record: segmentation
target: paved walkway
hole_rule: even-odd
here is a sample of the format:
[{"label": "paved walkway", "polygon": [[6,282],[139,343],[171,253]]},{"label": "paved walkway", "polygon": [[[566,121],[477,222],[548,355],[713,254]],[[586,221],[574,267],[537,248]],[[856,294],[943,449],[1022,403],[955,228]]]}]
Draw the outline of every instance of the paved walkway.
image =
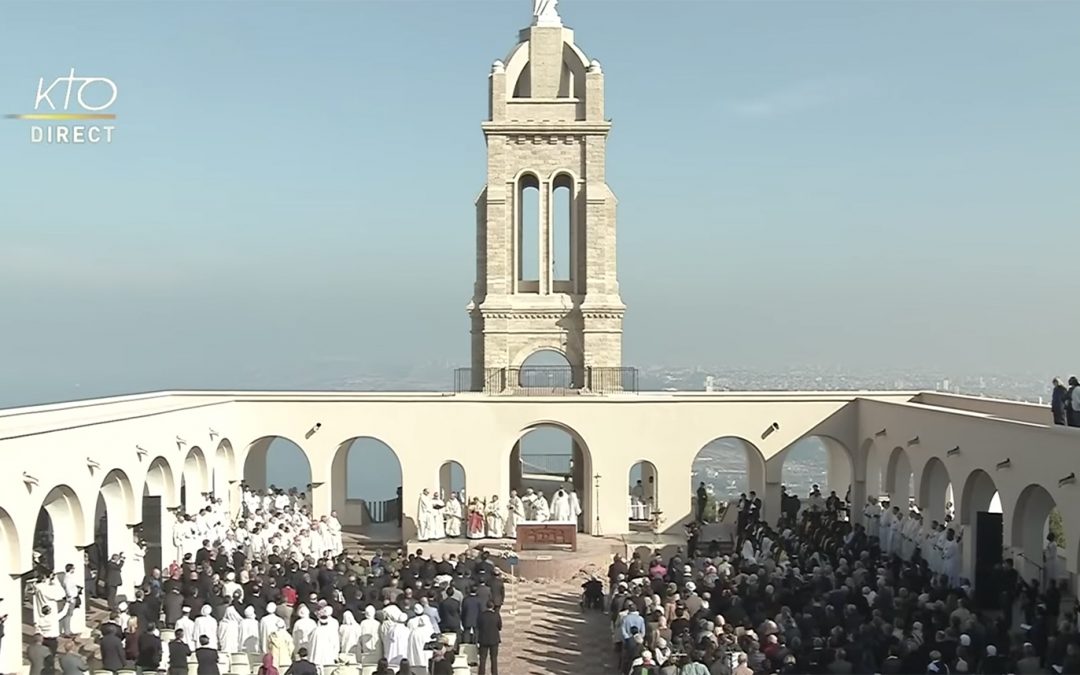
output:
[{"label": "paved walkway", "polygon": [[539,583],[523,581],[507,585],[507,603],[503,608],[504,627],[502,633],[500,673],[512,675],[601,675],[612,672],[613,653],[607,616],[595,611],[583,613],[579,606],[580,583],[564,582]]}]

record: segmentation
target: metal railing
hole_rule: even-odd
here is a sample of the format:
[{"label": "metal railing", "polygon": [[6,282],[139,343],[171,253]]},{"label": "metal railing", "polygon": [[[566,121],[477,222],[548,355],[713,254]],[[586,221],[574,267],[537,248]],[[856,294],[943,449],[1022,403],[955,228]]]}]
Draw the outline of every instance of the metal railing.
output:
[{"label": "metal railing", "polygon": [[636,368],[624,367],[525,366],[517,367],[475,369],[469,368],[460,368],[455,371],[455,393],[480,392],[492,394],[544,395],[569,395],[581,393],[605,394],[638,392],[638,372]]},{"label": "metal railing", "polygon": [[401,513],[401,503],[399,498],[394,498],[389,500],[370,502],[362,500],[365,518],[364,523],[386,523],[397,522],[398,518]]},{"label": "metal railing", "polygon": [[538,454],[521,455],[522,472],[526,474],[557,476],[573,476],[573,456],[566,453],[559,454],[553,453],[541,453]]}]

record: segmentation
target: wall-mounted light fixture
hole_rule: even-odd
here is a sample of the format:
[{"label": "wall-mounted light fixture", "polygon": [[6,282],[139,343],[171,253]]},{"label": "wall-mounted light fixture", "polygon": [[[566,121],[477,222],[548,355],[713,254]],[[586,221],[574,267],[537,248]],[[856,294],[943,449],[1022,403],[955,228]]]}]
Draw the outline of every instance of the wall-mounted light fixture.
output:
[{"label": "wall-mounted light fixture", "polygon": [[326,483],[322,482],[312,482],[307,484],[307,488],[310,490],[313,490],[320,487]]},{"label": "wall-mounted light fixture", "polygon": [[314,426],[309,429],[305,434],[305,439],[310,439],[314,434],[320,430],[322,425],[321,422],[317,422]]},{"label": "wall-mounted light fixture", "polygon": [[35,486],[39,485],[38,479],[31,475],[26,472],[23,472],[23,482],[28,486]]},{"label": "wall-mounted light fixture", "polygon": [[1058,482],[1059,487],[1063,487],[1069,484],[1076,484],[1076,473],[1072,472],[1067,476],[1061,478]]},{"label": "wall-mounted light fixture", "polygon": [[230,486],[238,483],[241,482],[239,479],[235,479],[233,480],[229,480],[228,483]]},{"label": "wall-mounted light fixture", "polygon": [[179,505],[178,506],[170,507],[167,508],[167,511],[171,513],[176,514],[181,512],[183,508],[183,506]]},{"label": "wall-mounted light fixture", "polygon": [[1011,467],[1011,458],[1007,458],[1002,461],[997,463],[996,467],[998,470],[1007,468]]},{"label": "wall-mounted light fixture", "polygon": [[914,445],[918,445],[920,442],[920,438],[917,436],[908,441],[907,445],[910,446]]},{"label": "wall-mounted light fixture", "polygon": [[187,445],[187,441],[178,435],[176,437],[176,441],[177,445],[182,447],[183,446]]},{"label": "wall-mounted light fixture", "polygon": [[215,440],[219,435],[213,428],[209,428],[209,437],[211,441]]},{"label": "wall-mounted light fixture", "polygon": [[136,444],[135,449],[138,457],[141,462],[148,454],[148,451]]},{"label": "wall-mounted light fixture", "polygon": [[96,461],[89,457],[87,457],[86,460],[88,468],[91,474],[96,470],[101,468],[100,464]]},{"label": "wall-mounted light fixture", "polygon": [[960,453],[960,446],[955,446],[955,447],[947,451],[947,456],[952,456],[956,455]]},{"label": "wall-mounted light fixture", "polygon": [[780,429],[779,423],[774,421],[770,426],[766,428],[764,432],[761,435],[761,439],[764,440],[769,436],[774,433]]},{"label": "wall-mounted light fixture", "polygon": [[882,428],[881,430],[875,433],[875,437],[882,437],[886,435],[887,435],[887,430],[886,428]]}]

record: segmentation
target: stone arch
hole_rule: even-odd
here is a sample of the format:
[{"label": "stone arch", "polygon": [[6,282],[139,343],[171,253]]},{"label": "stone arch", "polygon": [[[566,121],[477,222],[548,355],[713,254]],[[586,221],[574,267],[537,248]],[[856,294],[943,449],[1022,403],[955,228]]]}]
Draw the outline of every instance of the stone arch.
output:
[{"label": "stone arch", "polygon": [[15,522],[6,510],[0,507],[0,577],[16,574],[23,570],[24,565],[22,557],[21,542]]},{"label": "stone arch", "polygon": [[[529,487],[543,490],[550,501],[551,492],[568,483],[578,494],[582,512],[578,524],[579,531],[594,534],[596,525],[595,483],[593,473],[593,459],[587,443],[576,429],[564,423],[552,420],[544,420],[531,423],[520,430],[511,446],[508,460],[510,472],[510,488],[521,494]],[[551,462],[538,460],[543,455],[529,452],[533,441],[557,449],[564,439],[569,439],[569,452],[552,453]],[[525,465],[525,457],[534,457],[531,468]],[[558,458],[569,456],[568,462]]]},{"label": "stone arch", "polygon": [[[136,500],[131,482],[127,475],[120,469],[113,469],[102,479],[95,506],[94,523],[95,527],[93,545],[86,549],[87,556],[92,565],[100,571],[110,556],[117,554],[125,554],[125,562],[130,563],[133,559],[131,551],[134,540],[131,528],[137,524],[140,518],[138,514],[141,510],[142,500]],[[126,578],[123,586],[130,588],[134,579]],[[130,564],[125,567],[131,572]],[[131,577],[131,573],[122,576]]]},{"label": "stone arch", "polygon": [[[380,526],[389,534],[392,530],[395,537],[400,537],[403,520],[402,486],[403,468],[400,457],[391,444],[375,436],[360,435],[347,439],[339,444],[332,460],[331,479],[331,504],[343,526],[368,528],[373,525]],[[369,463],[353,462],[353,454],[362,454]],[[372,462],[381,466],[377,472],[368,471]]]},{"label": "stone arch", "polygon": [[175,480],[173,470],[167,459],[161,455],[153,459],[148,467],[144,482],[143,495],[160,496],[166,505],[173,505],[177,497]]},{"label": "stone arch", "polygon": [[543,248],[541,244],[542,183],[537,173],[532,171],[521,172],[514,184],[515,254],[515,277],[518,292],[529,293],[539,293],[541,254]]},{"label": "stone arch", "polygon": [[[839,498],[844,499],[855,475],[855,458],[845,444],[831,436],[814,434],[806,436],[793,444],[783,453],[781,472],[782,479],[789,492],[801,498],[808,496],[812,484],[817,484],[821,487],[823,496],[827,497],[830,491],[836,493]],[[823,476],[818,468],[822,458],[825,470]]]},{"label": "stone arch", "polygon": [[178,497],[173,470],[166,458],[159,456],[152,460],[145,476],[142,494],[142,522],[141,534],[147,546],[145,563],[147,569],[157,568],[161,569],[166,559],[166,550],[172,550],[172,528],[175,517],[169,511],[177,502]]},{"label": "stone arch", "polygon": [[932,457],[922,466],[918,483],[918,489],[917,502],[926,523],[933,521],[943,521],[949,510],[948,506],[953,501],[951,480],[945,463],[939,457]]},{"label": "stone arch", "polygon": [[[252,441],[244,454],[243,473],[243,482],[256,490],[266,490],[272,483],[277,487],[294,487],[306,492],[312,480],[310,458],[302,446],[288,437],[280,435],[266,435]],[[286,465],[284,470],[276,473],[271,481],[271,459],[276,464],[280,463]],[[277,473],[281,473],[280,486]]]},{"label": "stone arch", "polygon": [[886,463],[882,486],[883,492],[890,496],[890,506],[899,506],[903,513],[907,512],[909,500],[914,494],[913,486],[914,476],[910,456],[903,447],[895,447],[891,452]]},{"label": "stone arch", "polygon": [[659,508],[659,487],[660,483],[656,465],[648,460],[639,460],[629,468],[629,504],[628,515],[630,522],[630,529],[646,529],[651,523],[654,512]]},{"label": "stone arch", "polygon": [[185,458],[182,474],[181,487],[181,501],[188,513],[195,513],[204,506],[205,502],[203,495],[211,491],[210,473],[207,461],[202,449],[198,446],[193,446],[188,452]]},{"label": "stone arch", "polygon": [[993,478],[985,471],[977,469],[967,476],[962,489],[957,514],[959,525],[973,529],[976,521],[976,514],[980,512],[995,512],[993,506],[998,490]]},{"label": "stone arch", "polygon": [[212,490],[216,498],[220,498],[227,501],[230,494],[230,484],[236,472],[235,463],[235,455],[231,443],[227,438],[222,438],[219,443],[215,452],[212,480]]},{"label": "stone arch", "polygon": [[550,272],[552,290],[556,292],[571,293],[575,292],[575,283],[578,278],[577,269],[577,226],[578,183],[573,174],[566,170],[555,170],[548,184],[548,194],[550,238],[549,249],[551,253]]},{"label": "stone arch", "polygon": [[42,545],[39,535],[42,525],[47,524],[51,537],[51,565],[46,565],[54,571],[62,571],[66,564],[78,561],[81,565],[81,557],[76,548],[87,544],[91,538],[86,526],[86,518],[82,503],[73,489],[67,485],[60,484],[54,487],[48,492],[42,501],[39,514],[44,513],[44,518],[39,516],[34,538],[34,548],[39,549]]},{"label": "stone arch", "polygon": [[467,478],[465,470],[462,464],[455,460],[447,460],[440,466],[438,478],[438,483],[439,489],[444,498],[448,498],[451,493],[455,492],[464,497],[467,486]]},{"label": "stone arch", "polygon": [[[697,514],[697,490],[703,482],[716,503],[737,499],[740,493],[754,491],[759,499],[765,500],[766,471],[764,455],[756,445],[741,437],[728,435],[714,438],[700,448],[692,459],[690,477],[690,495],[691,507],[685,519],[692,520]],[[745,464],[740,468],[733,460],[736,455],[745,458]],[[710,512],[712,507],[706,507],[706,517]],[[729,509],[729,517],[734,517],[734,511]]]},{"label": "stone arch", "polygon": [[[1019,558],[1016,565],[1024,578],[1047,580],[1046,574],[1056,568],[1055,580],[1062,578],[1066,566],[1063,560],[1051,561],[1044,560],[1044,545],[1046,545],[1050,514],[1058,507],[1056,501],[1047,489],[1037,484],[1029,484],[1020,493],[1011,514],[1011,549],[1015,558]],[[1065,555],[1064,551],[1059,550],[1059,556]]]}]

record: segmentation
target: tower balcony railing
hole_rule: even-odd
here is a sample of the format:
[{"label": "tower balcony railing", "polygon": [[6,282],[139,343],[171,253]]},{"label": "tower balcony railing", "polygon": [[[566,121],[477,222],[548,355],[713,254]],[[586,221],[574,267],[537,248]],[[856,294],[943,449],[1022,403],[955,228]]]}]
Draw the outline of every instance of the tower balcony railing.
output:
[{"label": "tower balcony railing", "polygon": [[561,396],[584,394],[638,393],[638,370],[632,367],[562,366],[525,366],[480,369],[460,368],[455,371],[455,393],[478,392],[496,395]]}]

